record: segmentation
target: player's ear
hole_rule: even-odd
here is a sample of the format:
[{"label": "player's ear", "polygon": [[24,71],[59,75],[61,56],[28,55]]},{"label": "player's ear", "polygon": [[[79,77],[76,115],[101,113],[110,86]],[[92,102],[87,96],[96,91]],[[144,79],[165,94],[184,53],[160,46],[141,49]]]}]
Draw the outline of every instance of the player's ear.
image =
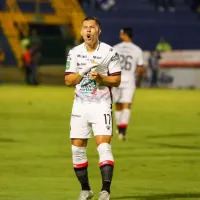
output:
[{"label": "player's ear", "polygon": [[99,28],[98,33],[100,36],[101,32],[101,29]]}]

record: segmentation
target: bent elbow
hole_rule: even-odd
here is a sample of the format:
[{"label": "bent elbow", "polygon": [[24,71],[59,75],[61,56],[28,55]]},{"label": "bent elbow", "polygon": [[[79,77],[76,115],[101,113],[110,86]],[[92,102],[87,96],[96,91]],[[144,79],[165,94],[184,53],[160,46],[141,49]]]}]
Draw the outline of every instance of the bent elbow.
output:
[{"label": "bent elbow", "polygon": [[72,82],[67,76],[66,74],[65,79],[65,83],[67,86],[71,86],[72,84]]},{"label": "bent elbow", "polygon": [[115,87],[118,87],[120,84],[120,82],[117,82],[115,85]]},{"label": "bent elbow", "polygon": [[67,86],[71,86],[71,83],[67,81],[65,81],[65,83]]},{"label": "bent elbow", "polygon": [[73,86],[73,83],[71,81],[67,80],[65,80],[65,84],[68,86]]}]

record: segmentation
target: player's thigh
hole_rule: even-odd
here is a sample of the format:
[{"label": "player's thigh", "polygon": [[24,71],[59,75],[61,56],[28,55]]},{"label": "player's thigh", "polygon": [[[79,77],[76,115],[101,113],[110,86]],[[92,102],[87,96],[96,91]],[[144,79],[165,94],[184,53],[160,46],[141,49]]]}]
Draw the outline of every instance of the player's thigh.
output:
[{"label": "player's thigh", "polygon": [[86,109],[81,105],[76,104],[74,105],[73,105],[71,117],[70,122],[70,138],[82,139],[86,139],[91,137],[91,126],[88,122],[88,114]]},{"label": "player's thigh", "polygon": [[112,116],[112,111],[110,107],[111,106],[99,106],[93,113],[91,121],[93,132],[95,136],[100,135],[106,135],[111,136],[112,134],[112,128],[113,123]]},{"label": "player's thigh", "polygon": [[113,99],[114,103],[118,103],[121,97],[121,89],[117,87],[113,87],[112,90]]},{"label": "player's thigh", "polygon": [[132,104],[133,99],[135,91],[135,88],[122,88],[121,91],[121,97],[119,103],[121,103],[126,104],[124,103],[128,104]]}]

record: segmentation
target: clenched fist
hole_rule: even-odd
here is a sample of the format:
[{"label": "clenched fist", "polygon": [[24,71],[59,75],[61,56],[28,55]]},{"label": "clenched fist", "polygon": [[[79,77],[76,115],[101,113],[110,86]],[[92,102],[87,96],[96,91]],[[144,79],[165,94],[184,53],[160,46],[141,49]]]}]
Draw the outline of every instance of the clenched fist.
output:
[{"label": "clenched fist", "polygon": [[101,77],[99,73],[95,71],[91,71],[90,74],[90,79],[93,80],[98,83],[101,83]]}]

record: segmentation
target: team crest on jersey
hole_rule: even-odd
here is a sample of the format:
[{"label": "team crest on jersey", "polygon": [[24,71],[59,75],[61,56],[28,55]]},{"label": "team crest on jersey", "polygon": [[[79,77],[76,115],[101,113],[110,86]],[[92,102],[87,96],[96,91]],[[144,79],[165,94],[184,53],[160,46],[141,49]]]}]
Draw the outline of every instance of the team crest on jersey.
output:
[{"label": "team crest on jersey", "polygon": [[107,130],[110,130],[111,127],[108,125],[106,126]]}]

